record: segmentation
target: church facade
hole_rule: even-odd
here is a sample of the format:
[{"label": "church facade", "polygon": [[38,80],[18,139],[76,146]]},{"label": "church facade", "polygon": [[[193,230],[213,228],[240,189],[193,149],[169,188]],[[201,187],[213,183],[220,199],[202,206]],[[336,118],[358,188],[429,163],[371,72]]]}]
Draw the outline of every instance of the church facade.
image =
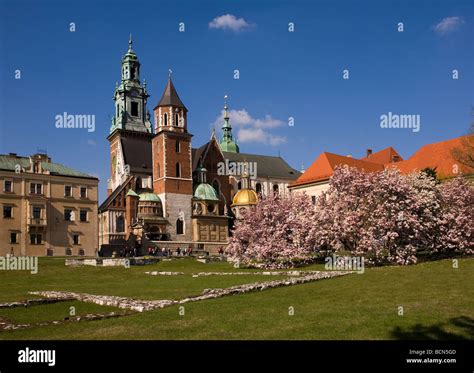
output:
[{"label": "church facade", "polygon": [[[190,246],[215,252],[227,243],[236,210],[256,204],[255,197],[273,193],[286,194],[288,185],[299,177],[300,173],[292,168],[280,157],[241,153],[238,145],[232,134],[232,128],[229,120],[227,102],[224,107],[223,135],[219,142],[213,130],[209,142],[197,148],[192,148],[192,135],[189,130],[187,116],[188,110],[179,97],[170,75],[163,94],[153,110],[152,116],[147,109],[148,95],[145,81],[140,80],[141,66],[130,39],[128,51],[123,57],[121,67],[121,84],[116,85],[114,96],[114,113],[108,137],[110,148],[110,176],[107,189],[108,196],[99,208],[99,244],[103,249],[117,247],[136,247],[143,255],[148,248],[173,245]],[[250,179],[248,169],[254,171]],[[244,192],[252,190],[253,194]]]}]

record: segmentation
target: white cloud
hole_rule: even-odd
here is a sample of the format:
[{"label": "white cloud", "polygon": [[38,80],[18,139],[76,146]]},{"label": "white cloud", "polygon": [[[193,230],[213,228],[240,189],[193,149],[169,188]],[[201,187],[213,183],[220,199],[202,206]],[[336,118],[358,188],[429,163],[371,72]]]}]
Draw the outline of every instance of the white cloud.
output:
[{"label": "white cloud", "polygon": [[439,34],[443,35],[451,32],[457,30],[463,23],[464,25],[464,19],[461,17],[455,16],[451,16],[453,17],[447,17],[443,19],[438,23],[434,26],[434,31]]},{"label": "white cloud", "polygon": [[231,14],[227,14],[214,18],[209,24],[209,28],[214,29],[218,29],[229,30],[237,32],[250,28],[252,26],[243,18],[238,18]]},{"label": "white cloud", "polygon": [[[274,135],[268,131],[270,129],[281,127],[286,123],[281,120],[273,118],[272,116],[267,114],[262,118],[254,118],[244,109],[240,110],[231,110],[228,112],[230,123],[234,128],[237,135],[237,139],[239,143],[260,143],[275,146],[277,146],[285,142],[287,137]],[[215,121],[213,126],[219,128],[222,126],[224,119],[224,111],[222,110],[219,117]]]},{"label": "white cloud", "polygon": [[267,144],[273,146],[277,146],[281,144],[286,142],[286,138],[281,136],[275,136],[268,132],[261,129],[255,128],[250,129],[246,128],[244,129],[240,129],[237,134],[237,138],[239,143],[251,143],[251,142]]}]

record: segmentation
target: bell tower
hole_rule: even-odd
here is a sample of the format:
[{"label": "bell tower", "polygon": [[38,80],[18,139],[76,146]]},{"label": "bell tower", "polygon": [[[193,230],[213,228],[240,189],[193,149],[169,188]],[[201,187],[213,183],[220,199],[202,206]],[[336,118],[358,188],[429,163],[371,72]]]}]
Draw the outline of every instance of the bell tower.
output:
[{"label": "bell tower", "polygon": [[[148,154],[150,161],[143,162],[146,147],[150,146],[152,135],[152,127],[147,106],[148,95],[145,80],[141,85],[140,78],[140,63],[136,54],[133,49],[133,42],[130,34],[128,49],[121,62],[121,83],[116,85],[113,98],[114,102],[114,112],[108,138],[110,145],[111,169],[111,176],[108,182],[108,195],[125,181],[132,171],[139,178],[150,178],[151,187],[151,154]],[[126,154],[128,148],[128,153],[139,151],[144,153],[138,157],[132,154]],[[149,168],[140,170],[140,166],[144,163],[150,163]],[[130,161],[139,159],[138,164],[130,164]],[[127,144],[127,149],[123,148]]]},{"label": "bell tower", "polygon": [[169,78],[161,99],[154,109],[155,125],[155,135],[152,140],[153,172],[153,189],[163,202],[164,216],[171,224],[170,235],[172,240],[192,240],[191,213],[191,200],[193,192],[191,140],[192,136],[187,129],[187,109],[179,97],[172,80],[170,71]]}]

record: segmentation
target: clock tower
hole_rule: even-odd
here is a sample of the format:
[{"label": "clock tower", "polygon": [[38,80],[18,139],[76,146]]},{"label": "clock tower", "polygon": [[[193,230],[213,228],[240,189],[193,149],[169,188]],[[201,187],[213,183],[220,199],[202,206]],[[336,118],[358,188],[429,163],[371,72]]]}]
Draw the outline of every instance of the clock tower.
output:
[{"label": "clock tower", "polygon": [[[151,165],[151,155],[145,150],[151,146],[152,130],[149,113],[147,109],[147,101],[149,97],[146,87],[146,82],[140,83],[140,63],[136,54],[133,49],[133,43],[130,35],[128,51],[122,58],[121,69],[121,83],[116,85],[113,99],[115,103],[114,108],[114,114],[111,120],[111,125],[108,139],[110,143],[111,165],[111,177],[108,182],[108,195],[119,186],[132,174],[141,180],[150,178],[149,186],[151,189]],[[146,161],[147,155],[150,159],[149,163]],[[130,153],[127,160],[127,151]],[[136,152],[140,154],[131,154]]]}]

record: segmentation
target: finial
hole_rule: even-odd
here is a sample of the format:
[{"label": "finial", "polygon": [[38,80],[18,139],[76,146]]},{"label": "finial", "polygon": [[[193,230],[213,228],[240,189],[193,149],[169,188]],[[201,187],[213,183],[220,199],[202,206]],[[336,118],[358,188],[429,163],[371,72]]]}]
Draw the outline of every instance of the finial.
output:
[{"label": "finial", "polygon": [[169,79],[171,79],[172,71],[171,69],[168,69],[169,75]]},{"label": "finial", "polygon": [[228,96],[226,94],[224,97],[225,104],[224,105],[224,119],[229,119],[228,114],[228,109],[227,100]]},{"label": "finial", "polygon": [[143,79],[143,88],[146,89],[146,79]]},{"label": "finial", "polygon": [[132,49],[132,45],[133,43],[132,39],[132,35],[130,32],[129,41],[129,49]]}]

